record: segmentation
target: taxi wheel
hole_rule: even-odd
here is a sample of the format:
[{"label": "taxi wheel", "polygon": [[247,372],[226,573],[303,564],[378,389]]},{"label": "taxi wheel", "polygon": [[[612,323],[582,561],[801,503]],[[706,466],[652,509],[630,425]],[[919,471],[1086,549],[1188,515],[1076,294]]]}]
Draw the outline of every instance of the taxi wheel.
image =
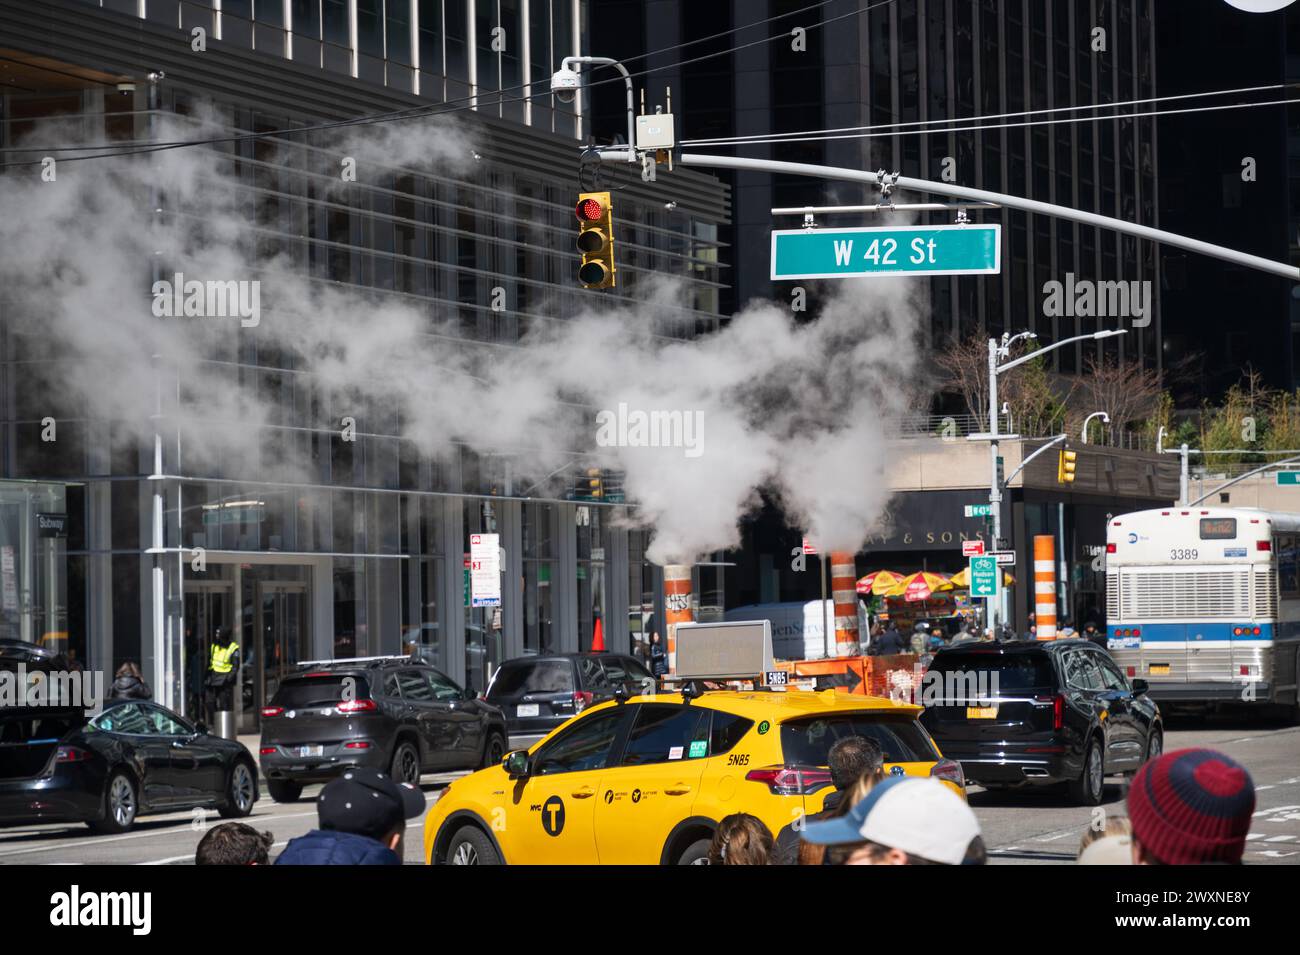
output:
[{"label": "taxi wheel", "polygon": [[466,825],[456,832],[449,843],[446,855],[446,864],[451,865],[501,865],[501,860],[490,840],[480,829],[472,825]]},{"label": "taxi wheel", "polygon": [[708,856],[712,839],[701,839],[689,845],[677,860],[677,865],[708,865]]},{"label": "taxi wheel", "polygon": [[296,801],[301,795],[303,788],[301,784],[282,780],[268,779],[267,784],[268,793],[276,803],[290,803]]}]

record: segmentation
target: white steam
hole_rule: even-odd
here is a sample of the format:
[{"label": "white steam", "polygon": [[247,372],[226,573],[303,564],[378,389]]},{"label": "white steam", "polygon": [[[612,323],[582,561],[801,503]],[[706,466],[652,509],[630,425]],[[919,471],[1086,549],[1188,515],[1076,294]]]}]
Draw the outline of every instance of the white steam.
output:
[{"label": "white steam", "polygon": [[[0,293],[6,323],[46,339],[62,364],[28,366],[56,416],[80,405],[143,439],[153,434],[160,377],[165,419],[187,437],[181,471],[202,476],[207,466],[258,480],[307,477],[302,433],[274,430],[283,420],[279,385],[250,381],[247,341],[289,359],[299,404],[320,410],[305,425],[337,431],[342,415],[354,416],[360,432],[399,433],[432,456],[444,455],[453,443],[512,456],[516,490],[555,491],[575,475],[564,467],[578,451],[591,463],[625,471],[625,491],[639,521],[655,530],[649,557],[661,563],[683,562],[739,543],[738,523],[766,490],[823,548],[854,551],[878,525],[889,496],[883,465],[886,442],[916,398],[919,321],[911,280],[845,280],[817,319],[800,323],[786,306],[752,305],[714,334],[688,341],[662,338],[664,308],[686,294],[672,278],[640,282],[641,304],[611,310],[593,293],[590,311],[566,321],[538,321],[517,347],[494,348],[458,341],[457,321],[406,298],[309,278],[308,222],[295,222],[288,237],[259,224],[259,209],[220,153],[194,147],[132,158],[59,164],[55,182],[42,182],[39,167],[0,177]],[[292,151],[297,178],[334,203],[346,202],[349,188],[339,180],[339,157],[353,156],[362,184],[397,167],[473,177],[470,143],[454,128],[424,122],[348,130],[322,151]],[[155,265],[160,276],[261,282],[262,317],[258,327],[241,329],[237,318],[156,318],[150,308]],[[597,446],[597,413],[622,405],[637,412],[679,412],[703,423],[697,457],[678,447]],[[194,138],[188,126],[161,130],[163,139]]]}]

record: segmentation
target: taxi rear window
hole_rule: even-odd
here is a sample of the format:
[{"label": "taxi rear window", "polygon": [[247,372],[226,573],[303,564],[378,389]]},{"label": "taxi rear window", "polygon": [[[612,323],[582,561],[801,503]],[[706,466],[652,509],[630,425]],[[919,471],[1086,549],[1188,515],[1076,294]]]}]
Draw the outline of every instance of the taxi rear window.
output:
[{"label": "taxi rear window", "polygon": [[780,728],[783,757],[786,765],[827,766],[829,750],[838,740],[853,736],[861,736],[875,741],[881,748],[885,762],[928,762],[939,758],[925,730],[911,717],[899,714],[848,713],[798,719],[783,723]]}]

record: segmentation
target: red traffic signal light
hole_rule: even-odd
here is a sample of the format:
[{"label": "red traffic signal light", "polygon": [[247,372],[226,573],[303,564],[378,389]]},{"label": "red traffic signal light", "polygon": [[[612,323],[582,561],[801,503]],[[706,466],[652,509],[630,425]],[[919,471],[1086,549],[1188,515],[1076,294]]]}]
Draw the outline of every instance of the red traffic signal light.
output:
[{"label": "red traffic signal light", "polygon": [[579,220],[585,222],[598,222],[603,218],[604,208],[598,199],[588,196],[579,200],[575,210],[576,215]]},{"label": "red traffic signal light", "polygon": [[614,261],[612,215],[612,205],[609,192],[581,193],[575,207],[575,215],[579,222],[579,233],[576,239],[576,246],[581,255],[578,276],[580,283],[587,288],[614,288],[616,267]]}]

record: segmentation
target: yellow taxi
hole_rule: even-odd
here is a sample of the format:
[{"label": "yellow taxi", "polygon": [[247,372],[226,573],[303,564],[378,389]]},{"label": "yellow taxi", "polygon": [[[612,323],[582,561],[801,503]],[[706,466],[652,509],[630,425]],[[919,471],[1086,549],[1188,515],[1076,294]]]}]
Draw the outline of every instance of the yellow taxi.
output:
[{"label": "yellow taxi", "polygon": [[526,750],[511,752],[501,763],[452,782],[426,816],[423,849],[429,864],[693,864],[704,860],[716,824],[728,814],[744,812],[760,818],[774,835],[803,814],[818,812],[832,787],[827,765],[829,748],[839,739],[857,734],[877,741],[885,756],[887,774],[938,777],[964,798],[964,780],[959,763],[944,759],[918,720],[922,707],[831,690],[774,692],[725,690],[640,696],[590,707]]}]

